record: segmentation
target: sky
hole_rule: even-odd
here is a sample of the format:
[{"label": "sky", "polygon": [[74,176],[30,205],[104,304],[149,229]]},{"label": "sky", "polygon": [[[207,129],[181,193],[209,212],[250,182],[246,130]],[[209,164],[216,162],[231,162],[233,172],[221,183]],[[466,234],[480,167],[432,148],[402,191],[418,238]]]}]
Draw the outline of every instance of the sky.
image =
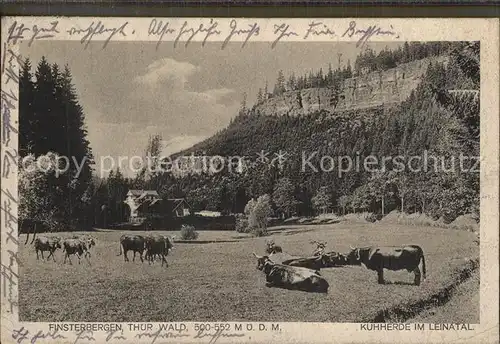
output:
[{"label": "sky", "polygon": [[[35,41],[29,49],[26,44],[21,46],[20,54],[24,57],[29,57],[34,68],[43,55],[50,62],[63,66],[67,64],[71,71],[74,85],[85,114],[89,141],[97,162],[104,156],[143,156],[150,135],[160,134],[164,141],[164,156],[190,147],[224,128],[237,113],[245,92],[248,96],[248,105],[253,105],[259,87],[264,88],[267,79],[271,91],[280,68],[287,77],[292,73],[303,75],[310,71],[327,70],[329,62],[335,69],[338,64],[338,53],[342,53],[342,65],[350,59],[352,67],[360,50],[352,43],[315,43],[307,42],[281,43],[271,50],[269,42],[252,42],[242,49],[240,43],[229,43],[224,50],[220,50],[220,43],[207,43],[204,47],[194,42],[186,48],[181,45],[176,48],[165,42],[156,49],[156,42],[110,42],[104,50],[101,42],[93,42],[85,50],[83,45],[75,41]],[[371,43],[367,46],[377,51],[387,46],[394,49],[399,43]],[[123,165],[124,174],[130,174]]]}]

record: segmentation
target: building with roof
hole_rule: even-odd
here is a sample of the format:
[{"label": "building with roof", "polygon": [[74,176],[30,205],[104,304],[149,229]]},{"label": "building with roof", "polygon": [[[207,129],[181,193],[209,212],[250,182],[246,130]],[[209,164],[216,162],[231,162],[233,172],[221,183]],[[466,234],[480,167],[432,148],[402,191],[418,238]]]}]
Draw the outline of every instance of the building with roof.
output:
[{"label": "building with roof", "polygon": [[129,222],[134,223],[138,223],[148,219],[155,219],[169,217],[182,217],[190,215],[190,206],[183,198],[166,199],[162,199],[156,190],[129,190],[126,196],[124,203],[127,204],[130,209],[130,215]]}]

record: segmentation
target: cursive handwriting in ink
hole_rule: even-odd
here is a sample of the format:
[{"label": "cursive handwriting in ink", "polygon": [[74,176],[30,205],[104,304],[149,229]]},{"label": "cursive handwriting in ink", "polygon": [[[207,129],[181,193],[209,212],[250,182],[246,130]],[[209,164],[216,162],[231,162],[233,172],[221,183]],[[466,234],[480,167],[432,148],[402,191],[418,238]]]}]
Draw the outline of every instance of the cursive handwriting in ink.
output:
[{"label": "cursive handwriting in ink", "polygon": [[3,103],[2,120],[3,120],[2,125],[2,140],[4,144],[8,146],[10,142],[10,133],[13,132],[17,134],[18,130],[12,125],[11,120],[11,114],[10,110],[5,103],[4,105]]},{"label": "cursive handwriting in ink", "polygon": [[188,24],[187,21],[184,22],[180,30],[178,35],[174,41],[174,48],[176,47],[178,42],[185,34],[189,35],[185,43],[186,48],[198,33],[205,33],[205,36],[203,40],[201,45],[204,46],[208,38],[213,35],[220,35],[221,31],[217,30],[218,22],[211,19],[208,27],[205,27],[203,23],[199,25],[196,29],[192,28],[188,28]]},{"label": "cursive handwriting in ink", "polygon": [[3,210],[5,214],[4,221],[5,224],[6,222],[6,227],[10,229],[9,230],[6,234],[6,239],[5,243],[9,243],[9,241],[12,241],[15,245],[19,245],[17,237],[14,233],[15,230],[17,226],[12,225],[12,223],[18,224],[17,223],[17,217],[13,214],[11,206],[11,200],[8,199],[3,202],[4,203],[3,207],[0,205],[1,210]]},{"label": "cursive handwriting in ink", "polygon": [[180,330],[176,333],[168,331],[162,333],[162,329],[159,329],[155,332],[145,332],[139,333],[134,336],[139,339],[143,337],[152,338],[152,340],[150,344],[154,344],[158,338],[164,338],[162,339],[171,338],[189,337],[189,335],[187,334],[183,334],[184,330]]},{"label": "cursive handwriting in ink", "polygon": [[16,166],[16,165],[18,161],[18,154],[17,150],[13,149],[14,148],[8,147],[12,150],[4,150],[3,160],[2,169],[2,177],[7,178],[10,174],[10,167],[12,166]]},{"label": "cursive handwriting in ink", "polygon": [[274,34],[279,36],[273,42],[270,48],[274,48],[281,39],[285,37],[293,36],[297,36],[299,35],[295,32],[291,30],[289,30],[290,26],[285,23],[280,24],[282,25],[275,24],[274,27]]},{"label": "cursive handwriting in ink", "polygon": [[2,67],[1,74],[6,76],[5,81],[6,86],[12,79],[15,83],[19,83],[19,74],[16,70],[16,67],[23,65],[22,57],[11,50],[11,49],[7,48],[7,43],[4,43],[3,50],[2,63]]},{"label": "cursive handwriting in ink", "polygon": [[225,334],[223,329],[218,330],[213,333],[207,333],[202,329],[201,328],[193,338],[197,339],[200,338],[210,337],[208,344],[215,344],[220,337],[242,337],[246,335],[244,334],[239,333],[233,334]]},{"label": "cursive handwriting in ink", "polygon": [[30,30],[27,26],[26,28],[22,22],[18,27],[18,25],[17,21],[13,21],[15,22],[9,27],[8,32],[7,42],[12,42],[12,44],[17,44],[18,40],[21,39],[21,40],[25,38],[24,36],[24,32]]},{"label": "cursive handwriting in ink", "polygon": [[48,331],[50,332],[45,333],[40,330],[31,338],[31,344],[35,344],[36,343],[38,339],[47,339],[45,338],[54,339],[66,339],[66,337],[62,335],[58,334],[58,330]]},{"label": "cursive handwriting in ink", "polygon": [[[59,32],[57,28],[59,22],[57,21],[50,22],[48,27],[39,27],[38,25],[34,25],[31,27],[26,27],[23,22],[19,24],[15,20],[8,30],[8,35],[7,42],[13,41],[11,42],[16,45],[18,40],[21,39],[29,38],[28,43],[29,48],[35,40],[45,39],[54,37]],[[31,32],[31,36],[26,37],[25,34],[26,31]]]},{"label": "cursive handwriting in ink", "polygon": [[175,29],[170,28],[169,25],[171,23],[167,22],[163,23],[163,20],[157,21],[155,18],[151,20],[148,30],[148,36],[155,35],[155,36],[159,36],[158,41],[156,45],[156,51],[162,41],[165,34],[171,34],[175,32]]},{"label": "cursive handwriting in ink", "polygon": [[4,103],[4,106],[7,106],[9,110],[12,110],[16,108],[16,106],[18,99],[14,93],[12,89],[11,89],[9,93],[2,89],[1,92],[1,99]]},{"label": "cursive handwriting in ink", "polygon": [[73,344],[75,344],[79,341],[81,340],[86,341],[84,340],[91,341],[95,341],[95,338],[93,337],[93,333],[92,331],[82,330],[78,332],[76,332],[76,338]]},{"label": "cursive handwriting in ink", "polygon": [[20,344],[25,340],[28,338],[29,331],[23,327],[21,327],[21,328],[17,330],[13,330],[12,334],[12,338],[19,344]]},{"label": "cursive handwriting in ink", "polygon": [[[312,21],[308,26],[306,33],[303,38],[304,40],[308,38],[310,36],[308,35],[319,36],[327,35],[331,36],[335,36],[335,32],[329,28],[322,22],[318,22]],[[318,27],[322,25],[322,29]]]},{"label": "cursive handwriting in ink", "polygon": [[114,330],[116,331],[107,331],[106,334],[107,332],[106,342],[108,342],[111,340],[115,340],[113,339],[120,340],[126,340],[126,339],[123,335],[123,330],[120,330],[120,335],[116,335],[114,334],[118,332],[118,330]]},{"label": "cursive handwriting in ink", "polygon": [[253,35],[258,36],[260,33],[260,26],[256,23],[252,24],[248,24],[249,28],[250,29],[237,29],[237,21],[233,19],[230,23],[230,27],[231,31],[222,44],[221,49],[224,49],[227,45],[233,36],[236,35],[238,36],[242,34],[246,34],[246,37],[241,47],[242,48],[244,48],[249,40]]},{"label": "cursive handwriting in ink", "polygon": [[127,35],[125,30],[129,22],[128,21],[116,28],[106,28],[103,23],[100,21],[96,23],[92,22],[86,29],[80,29],[72,27],[71,29],[67,30],[67,32],[70,36],[75,35],[84,34],[80,41],[82,44],[86,44],[84,46],[86,49],[94,36],[99,36],[104,34],[108,34],[108,37],[104,40],[103,49],[106,48],[109,42],[116,34],[120,34],[124,37],[128,36]]},{"label": "cursive handwriting in ink", "polygon": [[[3,278],[3,284],[4,288],[3,297],[7,299],[10,307],[10,312],[14,312],[14,306],[18,306],[17,300],[14,298],[13,291],[14,286],[17,286],[18,276],[13,269],[13,265],[8,266],[2,263],[0,263],[1,270],[1,274]],[[6,294],[8,289],[8,295]]]},{"label": "cursive handwriting in ink", "polygon": [[356,21],[351,21],[348,27],[342,36],[342,37],[346,36],[351,37],[361,35],[361,36],[356,44],[356,47],[361,47],[365,45],[369,40],[373,36],[383,35],[388,36],[396,36],[395,39],[399,38],[399,34],[393,31],[392,25],[390,25],[390,30],[384,30],[376,25],[371,25],[364,29],[358,29]]}]

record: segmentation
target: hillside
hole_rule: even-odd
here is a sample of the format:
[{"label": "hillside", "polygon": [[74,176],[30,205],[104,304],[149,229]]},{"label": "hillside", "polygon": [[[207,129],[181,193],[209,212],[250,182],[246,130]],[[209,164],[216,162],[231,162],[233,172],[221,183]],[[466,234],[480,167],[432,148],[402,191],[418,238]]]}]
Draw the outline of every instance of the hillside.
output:
[{"label": "hillside", "polygon": [[[293,211],[300,215],[311,215],[319,210],[312,200],[320,192],[324,193],[328,208],[337,211],[369,211],[379,213],[397,209],[403,212],[418,211],[449,222],[461,214],[477,213],[479,202],[479,173],[459,173],[457,164],[453,167],[456,173],[442,173],[438,171],[411,173],[404,164],[402,172],[394,173],[395,161],[378,165],[376,174],[363,169],[363,159],[370,155],[381,161],[385,157],[398,157],[422,156],[425,152],[446,160],[460,155],[479,156],[479,103],[472,93],[459,96],[449,94],[449,89],[479,89],[479,44],[459,42],[451,53],[438,58],[425,58],[382,71],[344,80],[343,98],[336,106],[320,107],[324,100],[304,101],[305,95],[315,92],[328,99],[325,89],[306,89],[278,94],[251,109],[243,109],[228,126],[212,137],[176,155],[240,156],[250,160],[242,173],[226,170],[213,174],[188,173],[176,178],[170,174],[161,175],[149,183],[170,197],[186,197],[195,208],[231,212],[241,212],[249,199],[265,194],[272,194],[279,183],[292,186],[288,196],[295,199],[297,206]],[[352,169],[342,175],[338,173],[339,160],[327,160],[327,168],[322,170],[303,169],[303,157],[315,152],[315,156],[307,161],[319,168],[322,157],[361,159],[361,168]],[[258,153],[265,151],[272,160],[281,150],[286,153],[286,160],[282,166],[257,163]],[[300,93],[302,106],[297,106],[291,95]]]},{"label": "hillside", "polygon": [[333,87],[311,88],[285,92],[281,95],[271,97],[255,107],[256,112],[266,115],[283,115],[287,114],[291,116],[310,114],[322,110],[333,112],[340,112],[348,110],[355,110],[366,109],[383,105],[396,105],[407,99],[420,83],[430,64],[442,63],[446,65],[450,56],[436,56],[406,63],[387,70],[373,72],[363,75],[343,80],[339,94]]}]

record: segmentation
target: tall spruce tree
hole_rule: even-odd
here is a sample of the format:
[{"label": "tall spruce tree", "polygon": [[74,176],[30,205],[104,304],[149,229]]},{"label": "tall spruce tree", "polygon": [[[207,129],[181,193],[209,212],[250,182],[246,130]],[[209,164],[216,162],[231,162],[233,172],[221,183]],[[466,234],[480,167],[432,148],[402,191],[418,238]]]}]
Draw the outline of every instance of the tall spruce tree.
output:
[{"label": "tall spruce tree", "polygon": [[36,68],[35,75],[35,80],[32,80],[30,60],[26,60],[20,73],[20,134],[20,151],[22,156],[32,154],[36,158],[49,152],[55,153],[59,156],[67,158],[69,165],[68,172],[51,181],[55,190],[59,190],[58,195],[49,195],[52,199],[56,198],[57,207],[53,214],[60,221],[64,219],[70,222],[79,221],[84,217],[86,203],[82,198],[90,185],[93,159],[87,136],[83,109],[80,105],[73,85],[70,71],[67,65],[62,74],[57,64],[50,65],[46,58],[42,57]]}]

